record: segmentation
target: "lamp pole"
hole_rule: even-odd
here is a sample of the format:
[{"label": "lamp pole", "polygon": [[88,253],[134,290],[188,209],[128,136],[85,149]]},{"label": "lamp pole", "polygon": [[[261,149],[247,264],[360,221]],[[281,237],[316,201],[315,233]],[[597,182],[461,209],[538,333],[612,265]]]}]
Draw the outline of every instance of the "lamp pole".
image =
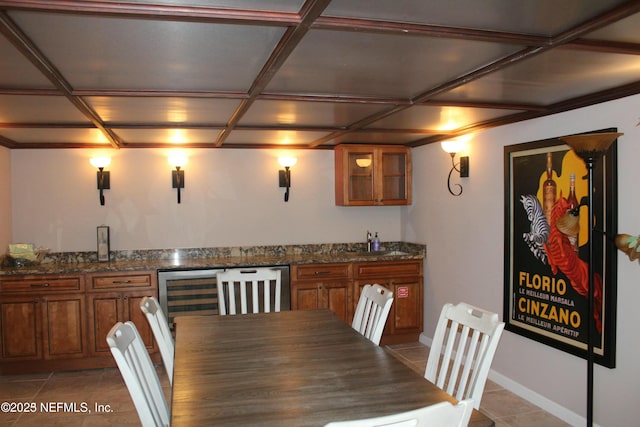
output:
[{"label": "lamp pole", "polygon": [[593,394],[594,382],[593,378],[594,374],[593,334],[594,292],[594,252],[592,240],[593,230],[593,195],[594,191],[593,186],[593,175],[594,157],[590,156],[584,159],[588,172],[588,186],[589,190],[588,203],[588,268],[589,279],[588,294],[588,302],[587,317],[588,321],[587,330],[587,413],[586,418],[588,427],[593,426]]},{"label": "lamp pole", "polygon": [[593,347],[594,297],[594,277],[595,273],[594,262],[594,251],[592,238],[594,222],[593,197],[594,192],[593,183],[593,168],[596,159],[602,157],[611,145],[622,133],[610,132],[602,132],[569,136],[560,138],[566,142],[585,163],[588,173],[588,270],[589,280],[588,284],[587,333],[587,412],[586,417],[587,427],[593,427],[594,361]]}]

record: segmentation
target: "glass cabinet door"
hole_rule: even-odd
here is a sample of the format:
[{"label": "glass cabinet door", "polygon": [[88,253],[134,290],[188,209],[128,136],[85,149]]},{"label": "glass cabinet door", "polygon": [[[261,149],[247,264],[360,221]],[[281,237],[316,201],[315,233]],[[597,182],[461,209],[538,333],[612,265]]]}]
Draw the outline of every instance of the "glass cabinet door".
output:
[{"label": "glass cabinet door", "polygon": [[373,201],[375,196],[374,165],[374,152],[355,152],[348,155],[348,172],[349,186],[348,184],[349,199],[353,201]]},{"label": "glass cabinet door", "polygon": [[382,179],[382,201],[407,199],[406,154],[404,153],[382,152],[382,165],[381,169]]}]

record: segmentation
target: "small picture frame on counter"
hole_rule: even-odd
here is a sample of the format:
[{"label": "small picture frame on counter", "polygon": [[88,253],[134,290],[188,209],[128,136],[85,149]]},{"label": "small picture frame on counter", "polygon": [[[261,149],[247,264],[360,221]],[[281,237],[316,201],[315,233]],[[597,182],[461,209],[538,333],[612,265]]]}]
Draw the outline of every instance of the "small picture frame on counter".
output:
[{"label": "small picture frame on counter", "polygon": [[110,237],[109,226],[102,225],[97,227],[97,256],[99,262],[110,262]]}]

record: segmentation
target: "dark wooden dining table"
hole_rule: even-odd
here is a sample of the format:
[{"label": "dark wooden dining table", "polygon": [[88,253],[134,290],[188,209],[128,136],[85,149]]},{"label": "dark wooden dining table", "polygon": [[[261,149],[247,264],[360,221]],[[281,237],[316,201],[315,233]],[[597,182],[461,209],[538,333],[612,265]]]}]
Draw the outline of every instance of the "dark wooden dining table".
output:
[{"label": "dark wooden dining table", "polygon": [[[172,427],[195,426],[323,426],[329,422],[381,416],[410,410],[444,401],[457,402],[454,398],[399,361],[385,350],[369,341],[327,309],[229,316],[185,316],[176,318],[175,356],[171,411]],[[493,421],[480,412],[474,410],[469,426],[480,427],[494,426]]]}]

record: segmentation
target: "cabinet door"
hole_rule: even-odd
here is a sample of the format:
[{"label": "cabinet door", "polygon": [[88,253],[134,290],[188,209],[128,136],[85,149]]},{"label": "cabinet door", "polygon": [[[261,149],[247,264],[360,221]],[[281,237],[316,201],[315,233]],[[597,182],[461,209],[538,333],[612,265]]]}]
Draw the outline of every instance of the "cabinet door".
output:
[{"label": "cabinet door", "polygon": [[411,184],[410,163],[408,160],[409,152],[404,150],[399,151],[390,149],[388,150],[381,150],[380,155],[380,167],[379,171],[380,183],[380,198],[383,205],[398,205],[411,204],[411,195],[410,188]]},{"label": "cabinet door", "polygon": [[48,295],[42,298],[43,337],[44,359],[62,359],[78,357],[84,357],[87,351],[86,330],[86,316],[84,296],[72,295]]},{"label": "cabinet door", "polygon": [[316,283],[301,283],[299,284],[291,284],[291,310],[308,310],[321,308],[321,304],[320,289]]},{"label": "cabinet door", "polygon": [[147,348],[152,352],[157,350],[157,346],[154,340],[153,334],[146,318],[140,308],[140,302],[146,296],[153,296],[154,291],[144,291],[116,292],[105,292],[88,294],[89,332],[90,352],[94,355],[100,355],[111,354],[106,339],[107,334],[117,322],[125,322],[131,320],[138,330]]},{"label": "cabinet door", "polygon": [[382,278],[364,281],[355,281],[355,287],[357,295],[354,295],[354,311],[359,299],[362,288],[367,284],[375,283],[379,284],[392,291],[394,298],[384,332],[384,335],[396,335],[422,332],[423,323],[422,304],[422,277],[409,277],[396,279]]},{"label": "cabinet door", "polygon": [[391,280],[388,285],[393,292],[394,296],[394,300],[390,314],[388,323],[391,334],[399,334],[418,333],[422,332],[423,326],[423,316],[422,277],[415,277],[413,278],[404,278]]},{"label": "cabinet door", "polygon": [[291,306],[292,310],[302,310],[328,308],[344,321],[348,323],[352,322],[350,306],[351,304],[350,294],[351,282],[330,282],[303,283],[292,285],[291,290]]},{"label": "cabinet door", "polygon": [[351,301],[350,292],[351,294],[351,282],[324,282],[319,285],[320,290],[321,302],[320,306],[323,308],[327,308],[332,311],[345,322],[351,324],[352,320]]},{"label": "cabinet door", "polygon": [[374,150],[368,151],[348,152],[346,162],[348,185],[348,198],[350,202],[365,202],[372,205],[376,200],[376,188],[374,162]]},{"label": "cabinet door", "polygon": [[0,358],[5,361],[14,360],[28,360],[41,359],[43,353],[41,341],[42,331],[42,324],[40,302],[38,296],[25,296],[21,297],[3,297],[0,301]]},{"label": "cabinet door", "polygon": [[110,354],[110,350],[106,341],[106,337],[111,328],[123,317],[122,310],[122,294],[117,292],[106,292],[102,293],[89,294],[87,298],[89,325],[89,350],[90,354],[97,356]]}]

